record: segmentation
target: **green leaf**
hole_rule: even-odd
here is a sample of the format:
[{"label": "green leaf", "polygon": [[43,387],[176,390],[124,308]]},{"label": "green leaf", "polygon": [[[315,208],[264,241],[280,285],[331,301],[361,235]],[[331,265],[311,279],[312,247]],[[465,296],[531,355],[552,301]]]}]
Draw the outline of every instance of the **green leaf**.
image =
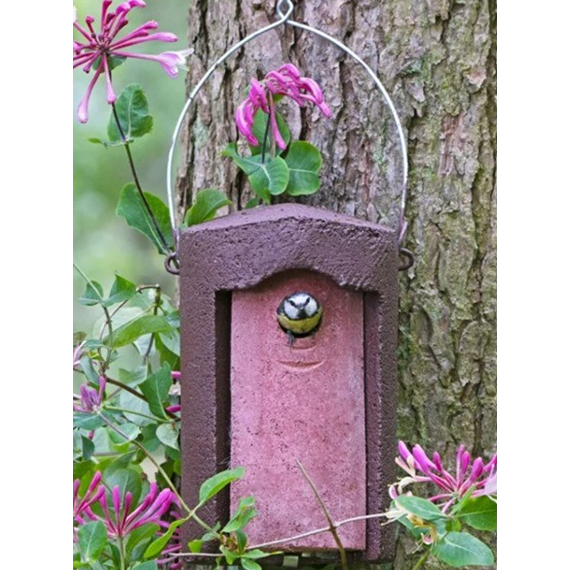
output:
[{"label": "green leaf", "polygon": [[251,209],[256,207],[260,205],[261,202],[260,201],[258,197],[252,199],[247,202],[244,208],[247,209]]},{"label": "green leaf", "polygon": [[109,294],[109,297],[103,301],[103,307],[109,307],[115,304],[121,303],[130,299],[136,294],[136,285],[130,281],[116,274],[115,279]]},{"label": "green leaf", "polygon": [[239,558],[239,554],[236,552],[224,546],[220,546],[220,550],[223,554],[228,564],[231,565]]},{"label": "green leaf", "polygon": [[88,413],[80,412],[74,412],[73,417],[73,427],[76,428],[88,430],[92,430],[96,429],[104,424],[103,420],[99,416]]},{"label": "green leaf", "polygon": [[121,445],[126,443],[132,441],[137,438],[140,433],[140,429],[136,424],[125,423],[120,426],[121,431],[127,436],[127,439],[113,430],[109,430],[109,436],[114,444]]},{"label": "green leaf", "polygon": [[[90,383],[97,385],[99,384],[99,374],[94,368],[92,359],[85,353],[80,359],[80,365],[86,377]],[[87,344],[86,342],[85,346],[86,348]]]},{"label": "green leaf", "polygon": [[95,451],[95,446],[92,440],[84,436],[81,436],[82,448],[82,456],[84,460],[89,460],[92,456]]},{"label": "green leaf", "polygon": [[188,545],[188,549],[189,549],[191,553],[197,553],[201,552],[201,549],[204,541],[200,539],[196,539],[194,540],[189,542]]},{"label": "green leaf", "polygon": [[74,349],[81,343],[86,340],[88,334],[82,331],[78,331],[78,332],[73,333],[73,345]]},{"label": "green leaf", "polygon": [[279,552],[264,552],[258,549],[254,549],[246,552],[243,556],[244,558],[255,559],[259,559],[279,554]]},{"label": "green leaf", "polygon": [[128,554],[135,549],[138,545],[151,538],[160,530],[160,526],[155,523],[147,523],[142,526],[135,529],[130,532],[128,536],[128,540],[126,544],[126,550]]},{"label": "green leaf", "polygon": [[[176,329],[168,333],[160,333],[155,336],[155,347],[160,356],[160,364],[168,364],[172,370],[180,370],[180,355],[179,357],[180,350],[179,333]],[[173,352],[172,348],[176,349]]]},{"label": "green leaf", "polygon": [[171,523],[167,531],[159,538],[151,543],[147,548],[144,554],[144,558],[150,558],[155,557],[160,554],[171,538],[177,528],[187,521],[184,519],[179,519]]},{"label": "green leaf", "polygon": [[408,516],[403,515],[396,520],[401,524],[411,533],[414,538],[421,538],[422,535],[430,531],[426,528],[421,528],[414,525],[407,517]]},{"label": "green leaf", "polygon": [[157,428],[156,432],[156,436],[159,440],[162,443],[166,446],[176,449],[179,449],[179,430],[177,425],[172,422],[162,424]]},{"label": "green leaf", "polygon": [[255,499],[252,495],[247,497],[242,498],[236,512],[227,524],[223,527],[222,532],[229,533],[242,529],[244,527],[256,516],[257,512],[254,507]]},{"label": "green leaf", "polygon": [[236,540],[238,553],[239,552],[243,554],[247,545],[247,537],[245,533],[241,530],[237,530],[234,532],[234,536]]},{"label": "green leaf", "polygon": [[166,364],[152,374],[140,385],[140,389],[146,398],[152,413],[159,418],[167,418],[164,409],[163,404],[168,398],[169,390],[173,382],[170,367]]},{"label": "green leaf", "polygon": [[133,469],[127,468],[114,470],[109,475],[106,470],[104,474],[104,481],[108,489],[112,490],[115,486],[119,487],[120,495],[123,499],[128,491],[132,494],[133,505],[137,503],[141,495],[142,489],[141,475]]},{"label": "green leaf", "polygon": [[214,189],[202,189],[197,194],[194,203],[187,211],[184,217],[184,225],[191,226],[213,219],[217,211],[221,208],[232,204],[231,200],[229,200],[224,192]]},{"label": "green leaf", "polygon": [[[146,236],[157,248],[160,254],[165,254],[169,252],[165,248],[134,184],[130,183],[125,185],[121,191],[116,211],[116,214],[124,218],[129,226]],[[157,222],[159,228],[169,248],[173,246],[170,219],[168,208],[164,202],[159,198],[148,192],[143,193]]]},{"label": "green leaf", "polygon": [[113,349],[119,348],[127,345],[133,343],[142,336],[149,334],[163,332],[170,332],[173,328],[164,316],[154,315],[148,315],[140,314],[129,322],[121,326],[112,333],[103,339],[104,344]]},{"label": "green leaf", "polygon": [[[257,146],[250,146],[251,154],[254,155],[261,154],[263,146],[263,142],[269,118],[269,116],[260,109],[254,114],[254,121],[252,129],[253,134],[260,144]],[[288,146],[291,139],[291,134],[286,122],[280,113],[276,113],[278,128],[283,139]],[[276,149],[281,153],[281,149]]]},{"label": "green leaf", "polygon": [[158,568],[157,563],[154,561],[147,561],[135,565],[132,569],[133,570],[157,570]]},{"label": "green leaf", "polygon": [[478,530],[496,530],[497,526],[497,503],[485,495],[477,498],[468,500],[457,515],[460,520],[466,524]]},{"label": "green leaf", "polygon": [[80,303],[87,306],[93,306],[98,304],[103,301],[103,287],[99,282],[91,280],[93,281],[88,282],[86,288],[85,292],[79,300],[79,304]]},{"label": "green leaf", "polygon": [[319,189],[320,181],[318,174],[322,165],[322,156],[318,149],[309,143],[302,141],[295,141],[290,146],[285,159],[290,171],[289,178],[289,182],[286,191],[287,194],[292,196],[313,194]]},{"label": "green leaf", "polygon": [[203,504],[232,482],[241,478],[245,475],[245,469],[242,467],[224,471],[219,473],[208,479],[200,486],[199,499],[200,504]]},{"label": "green leaf", "polygon": [[149,407],[145,400],[137,397],[126,391],[121,391],[119,398],[120,407],[137,413],[124,412],[124,416],[132,423],[141,427],[153,423],[151,419],[138,415],[142,414],[153,417]]},{"label": "green leaf", "polygon": [[407,511],[427,521],[432,521],[440,518],[444,518],[445,516],[435,505],[426,499],[413,496],[401,495],[394,500]]},{"label": "green leaf", "polygon": [[[115,106],[121,128],[127,142],[129,142],[136,138],[140,138],[152,130],[153,122],[153,117],[149,114],[148,103],[145,94],[141,86],[137,84],[131,84],[122,91],[117,100]],[[122,142],[123,138],[117,126],[114,114],[112,114],[110,118],[107,130],[108,135],[111,142]]]},{"label": "green leaf", "polygon": [[443,562],[453,567],[459,567],[473,565],[490,565],[494,563],[494,555],[488,546],[470,534],[462,532],[451,532],[436,542],[432,548],[432,553]]},{"label": "green leaf", "polygon": [[82,479],[82,484],[79,490],[80,494],[84,494],[94,474],[98,469],[97,465],[91,461],[73,461],[73,479]]},{"label": "green leaf", "polygon": [[245,557],[240,558],[240,562],[242,566],[245,570],[262,570],[261,566],[256,562],[253,559]]},{"label": "green leaf", "polygon": [[119,378],[120,382],[131,387],[135,387],[145,381],[147,376],[147,367],[143,365],[130,370],[123,369],[119,369]]},{"label": "green leaf", "polygon": [[289,170],[285,161],[280,157],[276,157],[270,160],[266,156],[266,162],[262,164],[262,157],[259,155],[243,158],[238,155],[236,143],[231,143],[223,150],[222,155],[231,157],[236,163],[247,175],[252,188],[259,197],[267,203],[270,199],[270,195],[277,195],[282,194],[286,190],[289,180]]},{"label": "green leaf", "polygon": [[107,57],[108,62],[110,71],[114,70],[116,68],[125,62],[127,58],[123,56],[112,55]]},{"label": "green leaf", "polygon": [[94,521],[81,526],[78,531],[78,535],[79,547],[84,561],[89,562],[96,561],[102,553],[107,545],[108,540],[106,526],[100,521]]}]

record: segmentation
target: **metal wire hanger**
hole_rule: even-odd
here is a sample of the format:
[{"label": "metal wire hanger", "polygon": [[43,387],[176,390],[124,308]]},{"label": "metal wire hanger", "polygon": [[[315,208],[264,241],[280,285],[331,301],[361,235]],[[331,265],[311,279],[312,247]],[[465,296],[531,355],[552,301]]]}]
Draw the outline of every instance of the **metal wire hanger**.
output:
[{"label": "metal wire hanger", "polygon": [[178,274],[178,270],[172,265],[176,260],[179,232],[176,222],[172,172],[174,159],[174,154],[182,126],[189,110],[199,92],[218,67],[222,65],[227,59],[253,40],[278,27],[286,25],[301,29],[318,36],[334,45],[349,56],[363,67],[381,94],[390,111],[396,126],[402,158],[402,186],[398,224],[398,243],[400,247],[400,253],[406,258],[406,262],[399,269],[407,269],[413,265],[414,257],[410,251],[402,247],[407,227],[405,212],[407,195],[408,161],[407,143],[399,116],[392,100],[379,78],[362,58],[343,43],[322,31],[308,25],[297,22],[291,18],[294,8],[293,0],[279,0],[276,9],[279,19],[273,23],[254,32],[230,48],[218,59],[211,66],[190,93],[180,114],[174,129],[168,154],[166,184],[170,219],[174,242],[175,250],[167,259],[165,263],[166,268],[170,273]]}]

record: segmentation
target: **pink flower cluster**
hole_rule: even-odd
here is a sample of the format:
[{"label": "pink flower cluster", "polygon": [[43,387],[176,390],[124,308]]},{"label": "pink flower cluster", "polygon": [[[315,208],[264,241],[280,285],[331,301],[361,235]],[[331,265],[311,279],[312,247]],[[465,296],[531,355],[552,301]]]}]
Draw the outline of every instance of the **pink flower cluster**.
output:
[{"label": "pink flower cluster", "polygon": [[80,397],[74,395],[74,399],[76,400],[73,405],[73,410],[78,412],[87,413],[92,413],[100,407],[104,399],[104,394],[106,386],[106,380],[104,376],[99,376],[99,389],[97,390],[84,384],[80,385]]},{"label": "pink flower cluster", "polygon": [[288,97],[295,101],[299,106],[303,106],[307,101],[317,106],[326,117],[331,117],[331,110],[325,102],[321,88],[312,78],[302,77],[300,71],[292,64],[285,64],[274,71],[270,71],[261,82],[252,79],[248,96],[237,108],[235,117],[238,130],[251,146],[258,146],[259,142],[253,133],[254,114],[260,109],[269,116],[271,135],[277,146],[283,150],[287,147],[278,129],[275,108],[275,96],[282,96]]},{"label": "pink flower cluster", "polygon": [[497,455],[495,454],[489,462],[485,463],[482,458],[478,457],[473,460],[470,453],[466,450],[464,445],[460,445],[456,454],[455,475],[443,468],[440,456],[436,451],[430,459],[420,445],[415,445],[410,453],[405,443],[400,441],[398,447],[400,454],[396,459],[396,463],[410,475],[402,479],[397,485],[393,485],[390,489],[390,496],[395,499],[408,484],[429,482],[434,484],[442,491],[432,496],[430,500],[441,505],[445,513],[452,505],[472,489],[471,497],[496,494],[497,490]]},{"label": "pink flower cluster", "polygon": [[174,34],[166,32],[150,33],[158,27],[157,22],[151,20],[138,27],[133,31],[117,39],[117,35],[128,23],[127,16],[132,9],[147,6],[143,0],[128,0],[120,4],[114,12],[109,10],[113,0],[102,0],[100,31],[96,31],[93,26],[95,19],[91,16],[87,16],[85,20],[85,26],[80,25],[74,18],[74,27],[82,37],[82,41],[73,40],[73,68],[81,66],[87,74],[94,68],[94,75],[88,86],[86,93],[78,107],[78,120],[84,124],[88,119],[88,106],[92,91],[99,77],[104,74],[106,79],[107,93],[107,100],[110,105],[116,101],[116,96],[112,86],[111,75],[113,64],[111,58],[133,58],[144,59],[158,62],[169,75],[173,77],[178,74],[178,66],[184,62],[183,56],[176,52],[165,52],[158,55],[140,54],[125,50],[135,45],[151,41],[176,42],[177,38]]},{"label": "pink flower cluster", "polygon": [[[128,492],[122,498],[119,486],[115,486],[111,491],[112,503],[112,510],[108,505],[104,486],[99,484],[101,480],[101,472],[96,472],[86,492],[82,498],[78,494],[80,483],[79,479],[74,482],[74,521],[79,524],[99,520],[105,524],[110,539],[123,538],[134,530],[148,523],[156,523],[163,527],[169,525],[160,519],[168,512],[172,503],[176,503],[176,497],[170,489],[165,489],[159,493],[157,485],[152,483],[148,494],[137,507],[133,509],[132,493]],[[91,508],[94,503],[98,503],[103,511],[102,517],[94,513]]]}]

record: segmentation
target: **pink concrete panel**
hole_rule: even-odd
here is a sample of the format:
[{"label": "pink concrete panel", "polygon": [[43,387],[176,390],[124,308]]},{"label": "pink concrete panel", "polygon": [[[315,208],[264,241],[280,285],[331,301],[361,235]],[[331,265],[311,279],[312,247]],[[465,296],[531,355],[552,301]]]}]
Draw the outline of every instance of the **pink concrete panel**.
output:
[{"label": "pink concrete panel", "polygon": [[[253,289],[232,292],[231,329],[231,465],[246,467],[246,478],[232,485],[230,501],[233,513],[241,497],[251,494],[256,496],[258,515],[246,529],[251,544],[279,539],[326,526],[326,521],[308,485],[294,462],[299,459],[314,482],[332,516],[336,520],[366,514],[366,463],[363,346],[363,294],[339,287],[327,277],[307,271],[293,271],[275,276]],[[283,298],[297,291],[305,291],[317,298],[324,310],[320,329],[313,336],[296,340],[291,346],[276,320],[276,310]],[[362,550],[366,548],[366,522],[357,522],[342,527],[339,532],[346,549]],[[275,547],[288,550],[337,549],[332,537],[326,533]]]}]

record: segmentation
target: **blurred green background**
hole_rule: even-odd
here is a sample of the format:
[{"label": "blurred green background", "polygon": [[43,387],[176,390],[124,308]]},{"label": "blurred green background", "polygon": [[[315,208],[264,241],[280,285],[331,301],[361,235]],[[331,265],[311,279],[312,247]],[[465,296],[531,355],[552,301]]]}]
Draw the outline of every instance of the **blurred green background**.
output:
[{"label": "blurred green background", "polygon": [[[116,216],[115,209],[121,188],[132,179],[124,148],[108,148],[88,142],[89,137],[106,138],[106,128],[111,110],[106,100],[104,80],[101,76],[89,102],[89,122],[81,126],[76,117],[76,109],[93,74],[85,74],[79,67],[74,74],[74,261],[90,278],[102,283],[107,293],[116,272],[135,283],[161,284],[169,296],[174,292],[175,278],[165,272],[162,258],[148,240],[128,227],[123,219]],[[166,201],[166,161],[171,135],[185,99],[185,70],[181,70],[177,79],[171,79],[157,62],[129,59],[113,72],[113,84],[117,94],[130,83],[140,83],[146,92],[151,113],[154,117],[154,128],[150,134],[136,141],[131,148],[143,188]],[[127,33],[146,21],[155,19],[159,24],[159,31],[175,32],[179,39],[176,43],[150,42],[132,47],[133,52],[159,53],[165,51],[177,51],[187,48],[187,18],[189,1],[185,0],[147,0],[147,8],[136,8],[130,12],[130,23],[123,33]],[[90,331],[101,312],[96,308],[84,307],[77,302],[86,287],[83,280],[74,270],[74,331]],[[75,0],[78,22],[83,23],[87,14],[96,17],[95,30],[99,25],[101,0]],[[115,0],[111,8],[118,6],[121,0]]]}]

